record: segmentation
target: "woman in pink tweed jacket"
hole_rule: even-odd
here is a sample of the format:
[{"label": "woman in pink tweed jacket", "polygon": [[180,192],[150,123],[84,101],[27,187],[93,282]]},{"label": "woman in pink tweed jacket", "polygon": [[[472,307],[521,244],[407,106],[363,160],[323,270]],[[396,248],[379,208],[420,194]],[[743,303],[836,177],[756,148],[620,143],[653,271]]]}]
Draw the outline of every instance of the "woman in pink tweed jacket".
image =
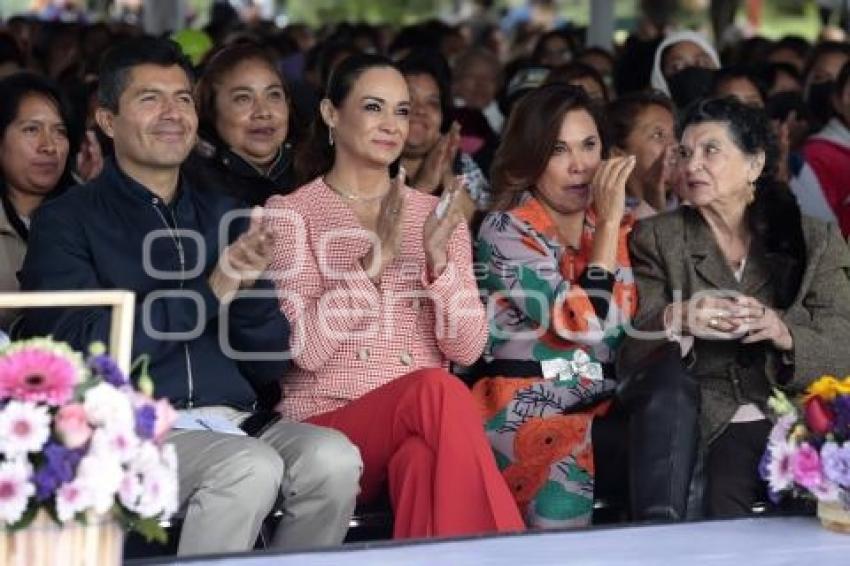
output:
[{"label": "woman in pink tweed jacket", "polygon": [[285,418],[331,427],[345,433],[360,450],[364,465],[360,500],[368,503],[388,487],[395,518],[395,538],[459,535],[523,529],[522,520],[494,461],[471,395],[462,382],[446,371],[450,361],[469,365],[481,355],[487,336],[487,323],[472,270],[471,244],[463,213],[474,206],[457,180],[446,179],[452,187],[445,202],[405,186],[403,172],[391,180],[388,167],[398,159],[409,129],[417,127],[418,109],[410,105],[406,82],[390,61],[378,56],[357,55],[343,61],[332,75],[314,134],[321,148],[297,162],[303,177],[315,179],[288,196],[269,199],[265,215],[275,238],[272,268],[283,310],[292,324],[294,369],[283,381],[284,397],[278,407]]}]

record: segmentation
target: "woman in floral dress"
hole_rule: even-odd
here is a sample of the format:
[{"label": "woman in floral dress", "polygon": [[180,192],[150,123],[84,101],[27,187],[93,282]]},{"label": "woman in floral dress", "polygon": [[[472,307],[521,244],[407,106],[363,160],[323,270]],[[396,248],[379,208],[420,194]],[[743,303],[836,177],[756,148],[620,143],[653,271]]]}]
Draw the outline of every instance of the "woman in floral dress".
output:
[{"label": "woman in floral dress", "polygon": [[588,525],[592,513],[594,470],[591,431],[593,417],[605,412],[615,384],[607,368],[637,303],[626,243],[634,219],[625,209],[625,183],[636,163],[632,155],[604,160],[604,142],[588,99],[580,89],[564,85],[547,85],[526,95],[512,113],[493,167],[494,210],[485,219],[480,230],[477,253],[479,265],[487,268],[478,284],[488,293],[490,341],[474,392],[483,412],[487,433],[500,467],[530,527],[547,528]]}]

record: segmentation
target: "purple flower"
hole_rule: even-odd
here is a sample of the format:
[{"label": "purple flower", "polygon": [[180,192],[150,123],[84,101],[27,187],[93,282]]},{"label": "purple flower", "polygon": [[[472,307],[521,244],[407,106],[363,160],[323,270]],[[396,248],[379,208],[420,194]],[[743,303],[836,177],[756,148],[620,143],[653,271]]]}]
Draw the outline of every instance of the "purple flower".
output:
[{"label": "purple flower", "polygon": [[826,442],[821,451],[821,455],[824,473],[829,480],[844,487],[850,487],[850,442],[846,442],[841,446],[834,442]]},{"label": "purple flower", "polygon": [[836,397],[833,403],[833,408],[835,415],[835,432],[846,439],[850,439],[850,395],[841,395]]},{"label": "purple flower", "polygon": [[43,452],[45,458],[43,464],[35,473],[33,478],[36,485],[36,497],[38,501],[43,502],[54,494],[61,484],[71,481],[75,475],[77,467],[82,457],[82,449],[70,449],[51,441],[46,446]]},{"label": "purple flower", "polygon": [[791,458],[791,469],[794,481],[801,486],[810,490],[820,485],[823,479],[819,454],[816,449],[809,444],[804,442],[799,447],[797,451]]},{"label": "purple flower", "polygon": [[112,358],[104,354],[89,357],[88,364],[91,371],[108,383],[116,387],[120,387],[125,385],[129,382],[126,377]]},{"label": "purple flower", "polygon": [[136,408],[135,414],[136,428],[136,434],[141,438],[146,439],[150,439],[154,438],[156,419],[156,408],[152,405],[148,404],[144,404]]},{"label": "purple flower", "polygon": [[770,470],[771,454],[769,446],[762,455],[759,462],[758,469],[759,477],[764,480],[767,481],[770,476]]}]

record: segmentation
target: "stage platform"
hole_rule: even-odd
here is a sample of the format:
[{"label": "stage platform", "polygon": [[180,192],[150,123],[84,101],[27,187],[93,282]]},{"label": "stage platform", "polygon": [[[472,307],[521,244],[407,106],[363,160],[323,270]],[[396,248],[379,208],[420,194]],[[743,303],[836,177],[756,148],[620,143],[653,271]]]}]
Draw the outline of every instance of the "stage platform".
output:
[{"label": "stage platform", "polygon": [[850,566],[850,536],[827,531],[811,516],[699,522],[671,525],[650,525],[525,534],[521,535],[429,541],[400,544],[389,542],[349,545],[330,550],[295,553],[278,553],[268,552],[240,555],[208,556],[195,560],[162,560],[128,561],[127,565],[158,564],[211,564],[217,566],[378,566],[394,565],[415,566],[534,566],[671,565],[705,566],[730,565],[766,566]]}]

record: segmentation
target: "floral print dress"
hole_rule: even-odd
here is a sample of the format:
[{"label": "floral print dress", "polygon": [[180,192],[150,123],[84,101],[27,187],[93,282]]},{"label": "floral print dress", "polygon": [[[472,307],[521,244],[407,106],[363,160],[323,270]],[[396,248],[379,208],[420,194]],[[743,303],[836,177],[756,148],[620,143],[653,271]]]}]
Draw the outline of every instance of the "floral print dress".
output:
[{"label": "floral print dress", "polygon": [[594,469],[591,433],[592,417],[605,412],[615,382],[604,375],[603,364],[613,361],[613,354],[623,335],[625,325],[636,309],[636,293],[625,241],[634,221],[630,214],[624,217],[619,236],[615,274],[588,265],[593,243],[595,217],[592,210],[587,211],[579,250],[560,245],[553,220],[534,196],[526,195],[522,204],[508,211],[490,213],[482,224],[477,245],[478,266],[487,268],[478,284],[487,294],[490,335],[485,361],[538,362],[544,375],[519,377],[497,375],[479,380],[472,389],[482,411],[487,434],[499,465],[530,527],[551,528],[587,526],[592,514]]}]

